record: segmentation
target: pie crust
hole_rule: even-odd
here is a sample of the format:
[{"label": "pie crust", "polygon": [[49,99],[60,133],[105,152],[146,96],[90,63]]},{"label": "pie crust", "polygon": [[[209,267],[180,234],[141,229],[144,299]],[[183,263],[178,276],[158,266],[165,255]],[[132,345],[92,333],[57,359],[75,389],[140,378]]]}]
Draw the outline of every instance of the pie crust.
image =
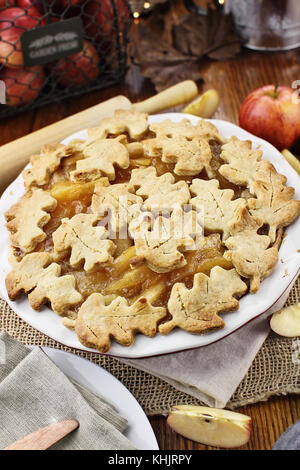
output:
[{"label": "pie crust", "polygon": [[219,314],[238,309],[240,297],[248,292],[255,294],[264,278],[270,275],[276,265],[284,228],[299,216],[300,202],[293,199],[294,189],[286,186],[286,178],[278,173],[270,162],[262,159],[262,150],[253,149],[250,141],[241,141],[234,136],[226,140],[211,123],[201,119],[194,127],[186,118],[177,124],[169,120],[149,125],[147,115],[124,110],[116,112],[114,118],[103,119],[98,128],[89,129],[87,141],[74,140],[67,145],[55,144],[42,147],[41,154],[31,157],[31,168],[23,171],[26,194],[5,213],[10,237],[13,269],[6,278],[6,288],[11,301],[26,293],[33,309],[39,310],[43,304],[49,304],[55,312],[63,317],[63,324],[76,332],[81,343],[105,353],[110,350],[111,338],[125,346],[132,345],[136,332],[150,337],[159,334],[165,335],[177,327],[194,334],[201,334],[224,327],[224,320]]}]

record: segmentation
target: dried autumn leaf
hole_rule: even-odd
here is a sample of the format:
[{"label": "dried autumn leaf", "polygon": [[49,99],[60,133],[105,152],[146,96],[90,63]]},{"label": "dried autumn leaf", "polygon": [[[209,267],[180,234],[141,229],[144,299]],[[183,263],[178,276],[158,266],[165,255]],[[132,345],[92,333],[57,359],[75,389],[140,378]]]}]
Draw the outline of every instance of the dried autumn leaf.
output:
[{"label": "dried autumn leaf", "polygon": [[208,8],[207,15],[188,14],[178,19],[177,8],[169,1],[168,19],[172,18],[175,24],[171,25],[165,19],[163,13],[158,10],[150,16],[148,21],[140,23],[133,31],[131,50],[131,55],[139,66],[143,76],[151,78],[158,91],[188,78],[197,81],[201,80],[199,60],[206,56],[216,60],[224,60],[232,57],[240,51],[240,41],[234,26],[231,15],[225,15],[221,11]]},{"label": "dried autumn leaf", "polygon": [[172,39],[164,37],[165,27],[164,18],[159,15],[152,15],[149,21],[145,23],[141,23],[134,31],[131,44],[131,56],[134,57],[135,63],[139,65],[142,75],[151,79],[154,84],[157,91],[160,91],[164,89],[188,78],[197,81],[201,79],[200,67],[197,62],[198,58],[183,54],[172,46]]},{"label": "dried autumn leaf", "polygon": [[211,59],[220,60],[225,60],[231,58],[240,51],[240,41],[234,27],[231,15],[226,15],[217,10],[213,10],[208,7],[206,15],[188,15],[182,18],[181,22],[177,25],[173,26],[174,47],[183,54],[199,57],[206,55]]}]

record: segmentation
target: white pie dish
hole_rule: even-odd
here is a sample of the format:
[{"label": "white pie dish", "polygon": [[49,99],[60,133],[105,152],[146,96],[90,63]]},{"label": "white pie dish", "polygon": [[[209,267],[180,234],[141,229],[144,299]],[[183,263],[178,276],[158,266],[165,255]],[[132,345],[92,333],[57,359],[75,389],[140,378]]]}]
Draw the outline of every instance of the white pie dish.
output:
[{"label": "white pie dish", "polygon": [[[221,339],[235,331],[255,318],[269,310],[286,292],[299,273],[300,269],[300,236],[300,221],[299,219],[287,228],[285,237],[280,249],[279,260],[271,276],[264,280],[259,291],[254,295],[249,294],[240,299],[240,310],[221,315],[225,321],[224,329],[201,335],[193,335],[182,330],[177,329],[166,336],[158,334],[152,339],[139,334],[136,335],[135,343],[129,347],[122,346],[113,341],[109,354],[115,356],[131,358],[146,357],[176,352],[205,346]],[[96,352],[95,350],[84,347],[79,341],[75,333],[63,326],[60,317],[46,306],[39,313],[31,308],[26,296],[22,296],[19,300],[13,302],[9,300],[5,286],[5,278],[11,267],[8,261],[9,249],[9,235],[5,227],[4,212],[24,194],[24,188],[22,176],[20,176],[7,188],[0,200],[0,241],[2,249],[0,255],[0,294],[20,317],[35,328],[60,343],[72,348]],[[288,164],[278,150],[264,140],[260,139],[231,123],[219,120],[209,120],[219,129],[220,133],[226,137],[234,135],[243,140],[250,139],[255,147],[259,145],[263,152],[263,158],[270,160],[278,172],[284,174],[287,178],[287,184],[295,188],[295,198],[300,199],[299,175]],[[167,113],[150,117],[149,122],[158,122],[164,119],[170,119],[177,122],[187,117],[194,125],[198,121],[197,117],[180,113]],[[87,138],[86,131],[81,131],[64,140],[64,144],[75,138],[82,139]]]}]

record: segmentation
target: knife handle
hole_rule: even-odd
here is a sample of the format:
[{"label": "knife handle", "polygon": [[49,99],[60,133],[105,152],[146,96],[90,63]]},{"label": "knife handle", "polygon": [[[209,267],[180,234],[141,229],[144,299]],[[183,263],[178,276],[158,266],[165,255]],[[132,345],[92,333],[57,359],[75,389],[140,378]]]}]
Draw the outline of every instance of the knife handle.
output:
[{"label": "knife handle", "polygon": [[76,420],[68,420],[55,423],[48,426],[38,430],[30,434],[8,446],[3,450],[45,450],[47,449],[79,427],[79,422]]}]

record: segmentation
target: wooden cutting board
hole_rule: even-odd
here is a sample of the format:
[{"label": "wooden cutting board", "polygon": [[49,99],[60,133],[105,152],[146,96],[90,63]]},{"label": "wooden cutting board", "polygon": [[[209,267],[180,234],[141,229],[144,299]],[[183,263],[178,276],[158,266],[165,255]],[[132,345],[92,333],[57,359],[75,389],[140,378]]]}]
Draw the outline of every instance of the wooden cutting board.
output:
[{"label": "wooden cutting board", "polygon": [[140,103],[132,104],[127,97],[121,95],[96,105],[72,116],[57,122],[0,147],[0,195],[12,180],[13,181],[28,162],[31,155],[39,153],[42,145],[56,142],[60,142],[67,137],[81,130],[99,125],[101,119],[105,117],[112,117],[116,109],[134,109],[141,112],[152,114],[171,107],[190,101],[197,96],[198,91],[195,82],[188,80],[176,85]]}]

